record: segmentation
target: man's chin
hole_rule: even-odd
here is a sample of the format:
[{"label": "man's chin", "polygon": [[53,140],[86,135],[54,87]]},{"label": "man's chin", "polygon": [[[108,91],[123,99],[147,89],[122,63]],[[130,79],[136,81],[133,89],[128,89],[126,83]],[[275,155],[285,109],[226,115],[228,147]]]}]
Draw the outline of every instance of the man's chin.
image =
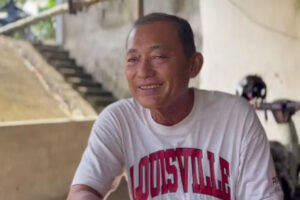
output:
[{"label": "man's chin", "polygon": [[136,99],[139,103],[141,105],[145,108],[150,109],[158,109],[161,105],[160,101],[152,99],[148,99],[150,98],[146,99],[136,98]]}]

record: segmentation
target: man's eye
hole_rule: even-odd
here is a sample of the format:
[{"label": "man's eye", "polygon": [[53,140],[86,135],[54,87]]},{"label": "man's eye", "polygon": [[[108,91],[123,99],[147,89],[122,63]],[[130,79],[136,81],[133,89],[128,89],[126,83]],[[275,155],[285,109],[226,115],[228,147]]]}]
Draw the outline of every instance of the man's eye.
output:
[{"label": "man's eye", "polygon": [[168,57],[164,56],[153,56],[154,59],[166,59]]},{"label": "man's eye", "polygon": [[130,58],[129,59],[128,57],[127,62],[132,62],[130,63],[134,62],[137,62],[138,60],[138,58],[134,57]]}]

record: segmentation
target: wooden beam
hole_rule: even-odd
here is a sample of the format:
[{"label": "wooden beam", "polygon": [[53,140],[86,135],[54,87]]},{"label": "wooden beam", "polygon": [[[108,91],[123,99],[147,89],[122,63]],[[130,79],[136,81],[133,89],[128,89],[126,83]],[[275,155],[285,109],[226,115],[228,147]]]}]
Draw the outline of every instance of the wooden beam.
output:
[{"label": "wooden beam", "polygon": [[[13,23],[8,24],[2,27],[0,27],[0,34],[6,34],[19,30],[36,23],[47,19],[57,15],[60,15],[68,12],[69,10],[69,8],[68,3],[64,3],[53,8],[40,13],[36,16],[30,16],[19,20]],[[105,0],[84,0],[81,2],[81,6],[84,7],[88,7],[94,4]]]},{"label": "wooden beam", "polygon": [[138,18],[141,18],[144,14],[144,1],[142,0],[137,0],[138,6],[137,5],[138,11]]}]

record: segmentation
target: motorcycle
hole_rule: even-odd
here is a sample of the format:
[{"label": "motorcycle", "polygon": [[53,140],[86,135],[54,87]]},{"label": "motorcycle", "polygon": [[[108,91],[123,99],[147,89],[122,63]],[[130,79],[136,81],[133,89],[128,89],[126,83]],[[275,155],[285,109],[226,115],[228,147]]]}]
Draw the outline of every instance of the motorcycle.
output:
[{"label": "motorcycle", "polygon": [[278,178],[280,181],[284,194],[286,200],[290,200],[295,199],[297,190],[299,186],[300,162],[300,152],[299,141],[296,128],[292,118],[300,109],[300,102],[290,100],[286,99],[281,99],[270,103],[266,103],[265,100],[267,93],[267,88],[264,82],[261,77],[254,75],[249,75],[240,81],[239,85],[237,89],[236,94],[248,100],[253,106],[257,111],[264,111],[266,120],[268,119],[267,114],[268,111],[271,111],[273,115],[275,120],[281,128],[285,129],[285,133],[283,139],[279,141],[270,141],[271,152],[274,162]]}]

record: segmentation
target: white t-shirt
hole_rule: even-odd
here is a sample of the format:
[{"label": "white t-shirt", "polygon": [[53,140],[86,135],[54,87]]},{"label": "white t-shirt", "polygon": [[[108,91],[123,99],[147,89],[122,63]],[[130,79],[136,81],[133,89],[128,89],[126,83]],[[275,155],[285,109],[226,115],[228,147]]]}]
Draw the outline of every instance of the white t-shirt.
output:
[{"label": "white t-shirt", "polygon": [[195,89],[195,102],[192,110],[186,118],[172,126],[165,126],[157,123],[152,119],[150,111],[144,108],[133,98],[119,101],[107,107],[99,116],[93,127],[88,144],[74,178],[72,184],[85,184],[95,189],[104,196],[116,185],[121,175],[125,173],[128,183],[130,198],[135,200],[146,199],[169,200],[215,200],[219,199],[230,200],[283,200],[280,185],[276,177],[268,142],[264,131],[254,111],[247,102],[238,97],[219,92],[214,92]]}]

